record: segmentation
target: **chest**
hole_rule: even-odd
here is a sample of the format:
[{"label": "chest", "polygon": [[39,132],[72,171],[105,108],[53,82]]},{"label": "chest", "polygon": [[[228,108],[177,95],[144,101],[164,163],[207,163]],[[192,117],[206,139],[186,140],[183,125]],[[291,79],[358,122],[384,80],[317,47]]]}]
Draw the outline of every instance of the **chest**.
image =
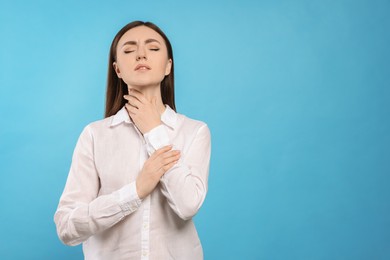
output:
[{"label": "chest", "polygon": [[[142,168],[144,163],[148,158],[147,150],[145,140],[136,128],[132,125],[124,125],[116,128],[110,129],[95,136],[94,145],[94,158],[95,166],[99,176],[100,182],[100,194],[108,194],[121,188],[125,185],[135,180]],[[175,148],[182,151],[186,149],[186,144],[189,140],[185,138],[181,133],[181,131],[172,131],[167,128],[167,132],[172,143],[174,143]]]},{"label": "chest", "polygon": [[146,146],[143,137],[131,125],[129,126],[111,129],[95,137],[94,144],[94,158],[95,166],[99,176],[101,188],[100,194],[107,194],[119,189],[125,185],[135,180],[144,162],[147,158]]}]

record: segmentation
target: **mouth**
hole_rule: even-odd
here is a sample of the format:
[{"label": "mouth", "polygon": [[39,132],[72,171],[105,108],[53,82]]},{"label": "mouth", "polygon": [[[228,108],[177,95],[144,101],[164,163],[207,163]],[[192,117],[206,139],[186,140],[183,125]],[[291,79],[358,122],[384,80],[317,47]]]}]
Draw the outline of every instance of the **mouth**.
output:
[{"label": "mouth", "polygon": [[135,68],[134,70],[137,71],[144,71],[152,69],[147,65],[145,64],[138,64]]}]

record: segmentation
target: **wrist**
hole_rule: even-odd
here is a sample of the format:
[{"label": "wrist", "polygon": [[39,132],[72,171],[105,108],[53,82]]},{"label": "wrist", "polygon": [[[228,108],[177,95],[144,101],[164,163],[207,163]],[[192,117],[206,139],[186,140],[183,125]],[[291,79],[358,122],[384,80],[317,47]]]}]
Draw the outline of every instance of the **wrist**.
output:
[{"label": "wrist", "polygon": [[145,132],[142,134],[144,134],[148,133],[162,124],[161,120],[158,122],[156,122],[146,129],[145,128]]},{"label": "wrist", "polygon": [[140,200],[141,198],[141,200],[145,198],[146,196],[142,191],[139,184],[139,183],[138,179],[135,184],[136,184],[136,191],[139,198]]}]

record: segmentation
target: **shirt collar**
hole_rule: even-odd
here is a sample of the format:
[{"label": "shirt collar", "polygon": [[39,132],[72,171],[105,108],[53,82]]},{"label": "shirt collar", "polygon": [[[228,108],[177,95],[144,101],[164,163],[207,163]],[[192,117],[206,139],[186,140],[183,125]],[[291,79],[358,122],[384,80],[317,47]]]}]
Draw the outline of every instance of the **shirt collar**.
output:
[{"label": "shirt collar", "polygon": [[132,125],[132,121],[131,121],[127,111],[124,105],[117,113],[113,116],[112,121],[110,126],[116,126],[122,123],[131,123]]},{"label": "shirt collar", "polygon": [[[175,128],[177,119],[177,113],[167,105],[165,110],[161,116],[161,121],[166,125],[173,129]],[[110,127],[116,126],[122,123],[128,123],[133,124],[132,120],[131,120],[125,107],[124,105],[113,117],[111,123]]]},{"label": "shirt collar", "polygon": [[169,105],[165,105],[166,107],[166,108],[161,117],[161,121],[169,127],[173,129],[175,128],[177,120],[177,114],[174,110],[169,107]]}]

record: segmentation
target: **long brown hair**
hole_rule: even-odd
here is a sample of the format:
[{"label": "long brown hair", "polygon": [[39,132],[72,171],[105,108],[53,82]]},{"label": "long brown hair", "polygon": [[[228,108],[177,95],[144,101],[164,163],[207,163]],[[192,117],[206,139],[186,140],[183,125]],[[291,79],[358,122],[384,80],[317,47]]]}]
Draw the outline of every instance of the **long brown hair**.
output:
[{"label": "long brown hair", "polygon": [[130,29],[140,26],[146,26],[152,29],[161,35],[164,40],[167,47],[168,59],[172,59],[172,64],[170,74],[166,76],[161,82],[160,89],[163,103],[169,105],[172,109],[176,111],[174,96],[174,66],[172,46],[169,40],[162,30],[154,24],[150,22],[135,21],[126,25],[117,33],[112,42],[110,49],[108,67],[107,88],[106,93],[105,116],[106,118],[115,114],[124,106],[127,101],[123,97],[123,95],[127,94],[127,85],[122,79],[117,77],[113,64],[116,60],[116,53],[117,45],[121,37]]}]

